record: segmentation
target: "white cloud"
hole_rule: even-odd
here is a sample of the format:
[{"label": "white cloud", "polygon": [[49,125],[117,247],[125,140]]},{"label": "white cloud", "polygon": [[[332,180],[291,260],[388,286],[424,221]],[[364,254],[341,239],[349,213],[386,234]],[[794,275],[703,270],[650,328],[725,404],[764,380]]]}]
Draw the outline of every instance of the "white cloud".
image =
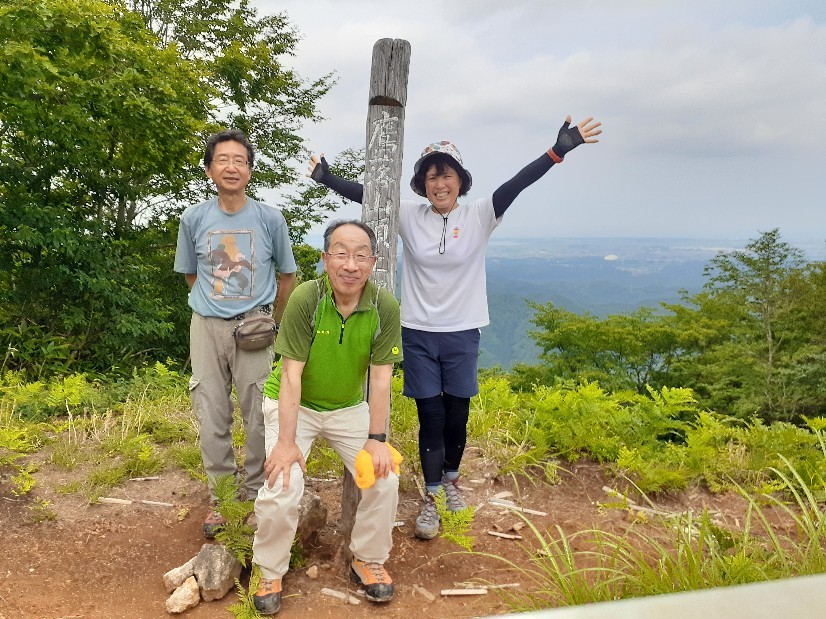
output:
[{"label": "white cloud", "polygon": [[592,114],[605,124],[601,144],[572,154],[569,161],[523,193],[502,226],[501,234],[526,235],[541,233],[643,236],[678,231],[693,237],[719,230],[721,236],[775,227],[814,234],[826,228],[820,168],[826,155],[826,6],[819,0],[712,2],[708,0],[657,2],[653,0],[558,2],[544,0],[399,3],[375,0],[256,1],[258,6],[285,11],[304,36],[294,64],[300,73],[313,78],[335,69],[340,82],[319,105],[326,121],[305,130],[311,148],[331,154],[363,142],[372,44],[381,37],[408,39],[412,46],[405,141],[405,174],[423,146],[435,139],[454,139],[474,175],[473,196],[484,195],[552,144],[559,124],[568,112],[577,120]]}]

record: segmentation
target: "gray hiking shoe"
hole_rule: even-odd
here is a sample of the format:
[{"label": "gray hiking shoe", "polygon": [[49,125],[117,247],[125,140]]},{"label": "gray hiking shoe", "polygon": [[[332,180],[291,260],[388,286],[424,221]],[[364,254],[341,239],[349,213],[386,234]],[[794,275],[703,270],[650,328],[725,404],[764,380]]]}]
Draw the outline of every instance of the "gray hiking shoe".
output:
[{"label": "gray hiking shoe", "polygon": [[447,503],[447,507],[450,511],[455,512],[467,507],[458,486],[458,478],[452,481],[447,479],[446,477],[443,477],[443,483],[446,495]]},{"label": "gray hiking shoe", "polygon": [[437,536],[439,530],[440,518],[432,495],[428,494],[423,507],[419,515],[416,519],[415,532],[415,536],[421,539],[428,540],[432,539]]}]

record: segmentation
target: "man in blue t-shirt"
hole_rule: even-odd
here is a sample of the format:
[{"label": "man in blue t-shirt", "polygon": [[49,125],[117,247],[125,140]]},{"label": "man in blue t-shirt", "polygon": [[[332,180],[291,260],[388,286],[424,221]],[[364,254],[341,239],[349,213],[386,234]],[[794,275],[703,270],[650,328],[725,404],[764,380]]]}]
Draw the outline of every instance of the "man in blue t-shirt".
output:
[{"label": "man in blue t-shirt", "polygon": [[[185,276],[189,289],[189,304],[193,311],[190,332],[190,350],[192,369],[190,388],[193,407],[200,424],[200,446],[212,502],[216,500],[215,485],[217,478],[227,475],[238,477],[231,436],[234,408],[231,393],[234,383],[246,433],[244,490],[247,497],[254,498],[262,485],[265,448],[262,409],[263,388],[272,368],[273,352],[271,345],[255,350],[245,350],[238,346],[234,337],[235,331],[243,322],[270,315],[279,322],[296,280],[296,267],[285,219],[280,211],[249,198],[244,191],[250,180],[254,157],[253,147],[241,131],[226,130],[209,137],[203,161],[206,173],[217,189],[217,197],[187,208],[181,217],[174,268]],[[226,521],[212,508],[203,525],[204,536],[212,539]]]}]

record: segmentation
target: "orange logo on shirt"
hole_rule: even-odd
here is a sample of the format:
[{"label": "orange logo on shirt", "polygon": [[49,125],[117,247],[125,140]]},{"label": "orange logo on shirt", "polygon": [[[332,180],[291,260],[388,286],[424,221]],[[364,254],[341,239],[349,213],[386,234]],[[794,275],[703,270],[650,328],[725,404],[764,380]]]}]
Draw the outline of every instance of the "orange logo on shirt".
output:
[{"label": "orange logo on shirt", "polygon": [[456,239],[458,238],[459,234],[459,230],[458,226],[453,228],[453,238]]}]

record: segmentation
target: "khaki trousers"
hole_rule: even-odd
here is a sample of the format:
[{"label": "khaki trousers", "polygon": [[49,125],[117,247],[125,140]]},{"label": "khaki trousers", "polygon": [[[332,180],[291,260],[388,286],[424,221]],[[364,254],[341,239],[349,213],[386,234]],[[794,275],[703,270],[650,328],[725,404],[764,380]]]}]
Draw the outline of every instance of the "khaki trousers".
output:
[{"label": "khaki trousers", "polygon": [[240,321],[201,316],[193,312],[190,331],[190,349],[192,368],[190,391],[193,408],[200,424],[200,446],[211,497],[215,501],[214,485],[217,477],[231,475],[240,481],[232,443],[231,429],[234,409],[232,387],[234,383],[245,432],[244,488],[248,497],[254,498],[263,483],[263,464],[265,457],[264,426],[262,412],[263,387],[274,365],[272,347],[256,351],[246,351],[236,347],[233,332]]},{"label": "khaki trousers", "polygon": [[[259,565],[263,577],[269,579],[281,578],[288,570],[290,554],[298,523],[298,505],[304,490],[304,475],[297,462],[290,470],[290,483],[287,490],[283,490],[281,474],[271,488],[266,482],[259,491],[255,506],[258,525],[253,544],[253,562]],[[362,490],[351,538],[350,549],[356,558],[368,562],[384,563],[389,556],[392,545],[392,530],[398,503],[398,477],[392,473],[386,478],[379,478],[371,488]],[[369,410],[366,402],[355,406],[328,412],[317,412],[300,406],[297,423],[296,442],[306,460],[316,436],[323,436],[343,460],[344,464],[355,478],[355,458],[366,442],[369,429]],[[278,439],[278,401],[265,397],[263,406],[267,455]]]}]

